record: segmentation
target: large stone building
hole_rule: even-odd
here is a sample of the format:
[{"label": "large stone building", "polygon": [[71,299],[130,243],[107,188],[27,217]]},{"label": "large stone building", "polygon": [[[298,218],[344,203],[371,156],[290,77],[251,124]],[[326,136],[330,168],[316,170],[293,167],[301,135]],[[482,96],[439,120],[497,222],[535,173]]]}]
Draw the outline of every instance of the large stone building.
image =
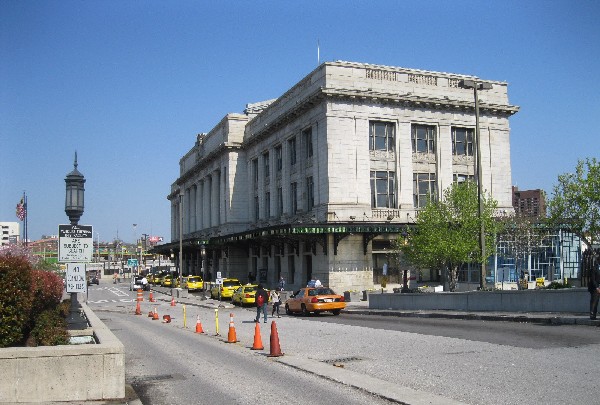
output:
[{"label": "large stone building", "polygon": [[348,62],[329,62],[321,65],[277,99],[248,105],[243,114],[229,113],[208,133],[199,134],[193,147],[180,161],[180,175],[171,186],[172,226],[171,242],[154,249],[177,257],[180,244],[183,248],[183,274],[201,274],[213,281],[218,271],[224,277],[236,277],[245,281],[250,273],[272,287],[282,275],[290,288],[298,287],[315,277],[338,291],[371,289],[388,259],[390,243],[410,225],[430,194],[440,197],[444,189],[461,178],[476,178],[475,104],[473,91],[460,86],[461,80],[474,80],[492,87],[479,92],[483,188],[498,201],[500,210],[512,210],[510,139],[509,117],[519,109],[508,102],[507,83],[480,79],[472,76]]}]

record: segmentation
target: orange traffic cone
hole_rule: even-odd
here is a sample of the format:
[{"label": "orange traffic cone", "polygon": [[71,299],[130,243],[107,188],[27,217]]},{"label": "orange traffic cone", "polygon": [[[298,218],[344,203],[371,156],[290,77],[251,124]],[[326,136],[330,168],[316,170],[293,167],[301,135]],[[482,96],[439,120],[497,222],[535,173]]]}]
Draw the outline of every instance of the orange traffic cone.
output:
[{"label": "orange traffic cone", "polygon": [[264,349],[261,337],[259,323],[255,323],[255,329],[254,342],[252,347],[251,350],[262,350]]},{"label": "orange traffic cone", "polygon": [[236,335],[233,318],[233,313],[230,313],[230,321],[228,334],[228,338],[227,343],[235,343],[238,341]]},{"label": "orange traffic cone", "polygon": [[137,292],[137,300],[138,302],[143,301],[143,293],[141,289],[138,289]]},{"label": "orange traffic cone", "polygon": [[163,315],[163,321],[161,322],[165,323],[169,323],[171,322],[171,318],[170,315],[166,314],[168,315]]},{"label": "orange traffic cone", "polygon": [[204,333],[201,322],[200,321],[199,314],[197,317],[196,329],[195,332],[198,333]]},{"label": "orange traffic cone", "polygon": [[151,302],[155,302],[155,299],[154,299],[152,291],[150,291],[149,296],[149,301]]},{"label": "orange traffic cone", "polygon": [[153,318],[154,314],[154,311],[150,311],[148,315],[149,318]]},{"label": "orange traffic cone", "polygon": [[156,307],[155,307],[152,319],[154,320],[158,320],[159,318],[159,316],[157,312]]},{"label": "orange traffic cone", "polygon": [[173,295],[171,302],[170,306],[171,305],[172,306],[176,306],[176,303]]},{"label": "orange traffic cone", "polygon": [[276,325],[275,321],[272,321],[271,327],[270,342],[270,353],[267,357],[276,357],[283,356],[283,353],[281,351],[278,334]]},{"label": "orange traffic cone", "polygon": [[138,301],[136,306],[135,315],[142,315],[140,306],[140,302]]}]

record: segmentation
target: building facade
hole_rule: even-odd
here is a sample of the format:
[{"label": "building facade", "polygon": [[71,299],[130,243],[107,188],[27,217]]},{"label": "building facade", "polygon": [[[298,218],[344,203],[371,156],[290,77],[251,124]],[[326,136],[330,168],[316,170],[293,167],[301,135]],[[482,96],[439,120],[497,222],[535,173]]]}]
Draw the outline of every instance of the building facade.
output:
[{"label": "building facade", "polygon": [[17,222],[0,222],[0,246],[16,243],[21,240],[20,235],[20,224]]},{"label": "building facade", "polygon": [[515,186],[512,187],[513,203],[513,207],[516,214],[531,217],[545,217],[546,215],[545,193],[541,189],[529,190],[520,190]]},{"label": "building facade", "polygon": [[[290,289],[304,285],[311,279],[317,279],[339,291],[370,289],[388,261],[391,243],[410,226],[430,195],[437,199],[453,181],[476,178],[475,104],[472,90],[460,88],[461,81],[471,79],[491,85],[491,89],[479,92],[479,101],[483,189],[497,199],[500,210],[512,210],[510,142],[509,117],[519,110],[508,102],[507,82],[481,80],[472,76],[348,62],[328,62],[321,65],[277,99],[248,105],[243,114],[228,114],[208,133],[199,134],[193,147],[180,161],[180,174],[171,187],[171,243],[156,246],[155,251],[176,256],[182,248],[182,274],[200,274],[210,281],[219,273],[224,277],[236,277],[246,281],[250,273],[259,281],[273,287],[282,275]],[[392,274],[401,270],[388,268]]]}]

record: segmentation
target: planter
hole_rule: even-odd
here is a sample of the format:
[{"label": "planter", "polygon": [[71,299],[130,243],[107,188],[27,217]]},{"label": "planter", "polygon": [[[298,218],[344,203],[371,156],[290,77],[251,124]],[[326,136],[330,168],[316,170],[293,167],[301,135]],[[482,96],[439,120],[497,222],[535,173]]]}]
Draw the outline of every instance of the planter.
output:
[{"label": "planter", "polygon": [[360,296],[358,292],[345,291],[344,294],[344,298],[346,302],[356,302],[360,301]]}]

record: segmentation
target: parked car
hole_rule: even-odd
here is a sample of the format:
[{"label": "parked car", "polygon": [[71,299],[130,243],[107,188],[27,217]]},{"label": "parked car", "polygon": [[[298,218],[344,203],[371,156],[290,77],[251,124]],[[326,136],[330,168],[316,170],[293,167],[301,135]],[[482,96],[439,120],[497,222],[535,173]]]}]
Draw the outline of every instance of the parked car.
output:
[{"label": "parked car", "polygon": [[90,286],[93,284],[99,285],[99,280],[97,276],[95,275],[88,275],[87,278],[87,285]]},{"label": "parked car", "polygon": [[311,313],[318,313],[327,311],[331,312],[335,315],[339,315],[342,309],[346,307],[344,296],[336,294],[333,290],[327,287],[319,287],[313,288],[307,287],[296,291],[285,303],[286,314],[299,313],[303,315],[308,315]]},{"label": "parked car", "polygon": [[253,304],[255,303],[255,298],[257,287],[257,285],[253,284],[246,284],[236,289],[233,294],[231,300],[234,305],[239,305],[243,306]]},{"label": "parked car", "polygon": [[161,279],[161,286],[164,287],[172,287],[173,285],[173,277],[168,275]]},{"label": "parked car", "polygon": [[223,283],[220,285],[215,285],[211,290],[211,298],[215,299],[219,298],[219,292],[221,298],[231,298],[234,292],[238,287],[242,286],[241,282],[237,279],[229,278],[225,278],[227,279],[223,279]]},{"label": "parked car", "polygon": [[188,291],[202,290],[203,288],[203,282],[202,277],[198,276],[188,276],[185,280],[184,284]]}]

